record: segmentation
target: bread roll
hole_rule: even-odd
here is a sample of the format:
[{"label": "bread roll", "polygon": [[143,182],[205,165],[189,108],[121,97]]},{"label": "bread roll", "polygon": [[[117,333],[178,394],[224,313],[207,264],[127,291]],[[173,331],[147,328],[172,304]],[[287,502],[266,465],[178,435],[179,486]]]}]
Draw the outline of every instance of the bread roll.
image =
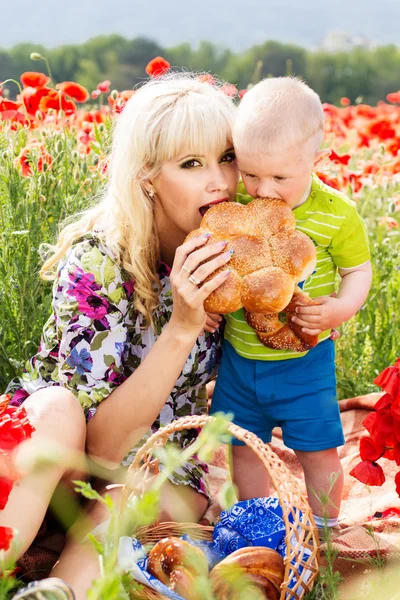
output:
[{"label": "bread roll", "polygon": [[[279,600],[280,594],[280,588],[284,578],[284,562],[282,557],[274,550],[264,547],[246,547],[232,553],[214,567],[210,574],[214,593],[218,600],[240,600],[244,598]],[[250,590],[243,591],[243,585],[246,585],[246,581],[252,584]]]},{"label": "bread roll", "polygon": [[198,548],[185,541],[178,538],[171,537],[160,540],[153,548],[150,552],[148,558],[148,571],[163,583],[178,594],[182,596],[187,600],[202,600],[200,593],[197,591],[196,582],[199,577],[208,577],[208,563],[205,554]]}]

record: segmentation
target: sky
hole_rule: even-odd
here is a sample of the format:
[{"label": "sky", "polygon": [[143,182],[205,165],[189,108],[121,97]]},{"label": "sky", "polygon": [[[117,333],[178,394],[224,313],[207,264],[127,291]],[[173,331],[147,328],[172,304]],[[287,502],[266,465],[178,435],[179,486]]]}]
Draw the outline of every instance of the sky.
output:
[{"label": "sky", "polygon": [[130,39],[139,36],[149,37],[164,46],[172,46],[186,41],[195,46],[202,40],[208,40],[238,52],[269,39],[295,43],[311,49],[317,47],[329,30],[341,30],[356,36],[366,36],[373,44],[399,43],[400,0],[337,0],[328,2],[319,0],[204,0],[199,2],[178,0],[70,0],[42,0],[33,4],[31,0],[18,0],[18,3],[4,2],[1,11],[2,21],[0,47],[6,48],[21,42],[34,42],[49,47],[70,43],[81,43],[94,36],[118,33]]}]

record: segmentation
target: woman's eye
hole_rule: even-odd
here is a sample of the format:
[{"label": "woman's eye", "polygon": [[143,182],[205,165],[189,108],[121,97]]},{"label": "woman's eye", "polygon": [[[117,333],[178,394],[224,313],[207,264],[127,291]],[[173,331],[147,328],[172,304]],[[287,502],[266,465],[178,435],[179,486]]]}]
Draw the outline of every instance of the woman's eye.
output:
[{"label": "woman's eye", "polygon": [[253,174],[245,174],[245,177],[253,179],[257,177]]},{"label": "woman's eye", "polygon": [[186,168],[188,169],[193,168],[197,166],[201,166],[200,162],[198,160],[194,159],[190,159],[182,164],[181,167],[182,168]]},{"label": "woman's eye", "polygon": [[283,181],[287,178],[280,176],[276,176],[273,178],[277,181]]},{"label": "woman's eye", "polygon": [[236,156],[234,152],[230,152],[221,157],[221,162],[233,162],[236,160]]}]

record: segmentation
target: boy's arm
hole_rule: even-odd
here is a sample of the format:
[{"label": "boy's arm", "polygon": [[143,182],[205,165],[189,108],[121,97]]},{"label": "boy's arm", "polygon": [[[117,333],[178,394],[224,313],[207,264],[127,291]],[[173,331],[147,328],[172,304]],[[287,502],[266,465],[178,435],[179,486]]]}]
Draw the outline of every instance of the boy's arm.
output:
[{"label": "boy's arm", "polygon": [[372,277],[372,269],[370,261],[368,261],[362,265],[353,269],[339,269],[339,273],[342,279],[336,296],[324,296],[312,299],[319,304],[312,306],[297,307],[296,312],[297,316],[292,318],[293,322],[301,326],[304,333],[312,335],[318,335],[328,329],[337,327],[354,316],[361,307],[367,297],[370,288]]}]

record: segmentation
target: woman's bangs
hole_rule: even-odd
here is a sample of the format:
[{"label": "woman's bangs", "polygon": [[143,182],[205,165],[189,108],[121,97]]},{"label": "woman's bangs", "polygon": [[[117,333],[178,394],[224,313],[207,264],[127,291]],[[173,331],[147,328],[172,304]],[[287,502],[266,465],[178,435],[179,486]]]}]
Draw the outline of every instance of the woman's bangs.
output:
[{"label": "woman's bangs", "polygon": [[194,105],[188,103],[179,110],[174,110],[170,118],[169,124],[164,127],[160,137],[164,137],[164,141],[161,145],[164,149],[164,156],[160,157],[162,162],[170,160],[183,155],[205,155],[209,153],[222,154],[227,148],[227,144],[231,145],[233,113],[218,100],[218,104],[212,102],[213,98],[208,97],[206,102],[198,103]]}]

